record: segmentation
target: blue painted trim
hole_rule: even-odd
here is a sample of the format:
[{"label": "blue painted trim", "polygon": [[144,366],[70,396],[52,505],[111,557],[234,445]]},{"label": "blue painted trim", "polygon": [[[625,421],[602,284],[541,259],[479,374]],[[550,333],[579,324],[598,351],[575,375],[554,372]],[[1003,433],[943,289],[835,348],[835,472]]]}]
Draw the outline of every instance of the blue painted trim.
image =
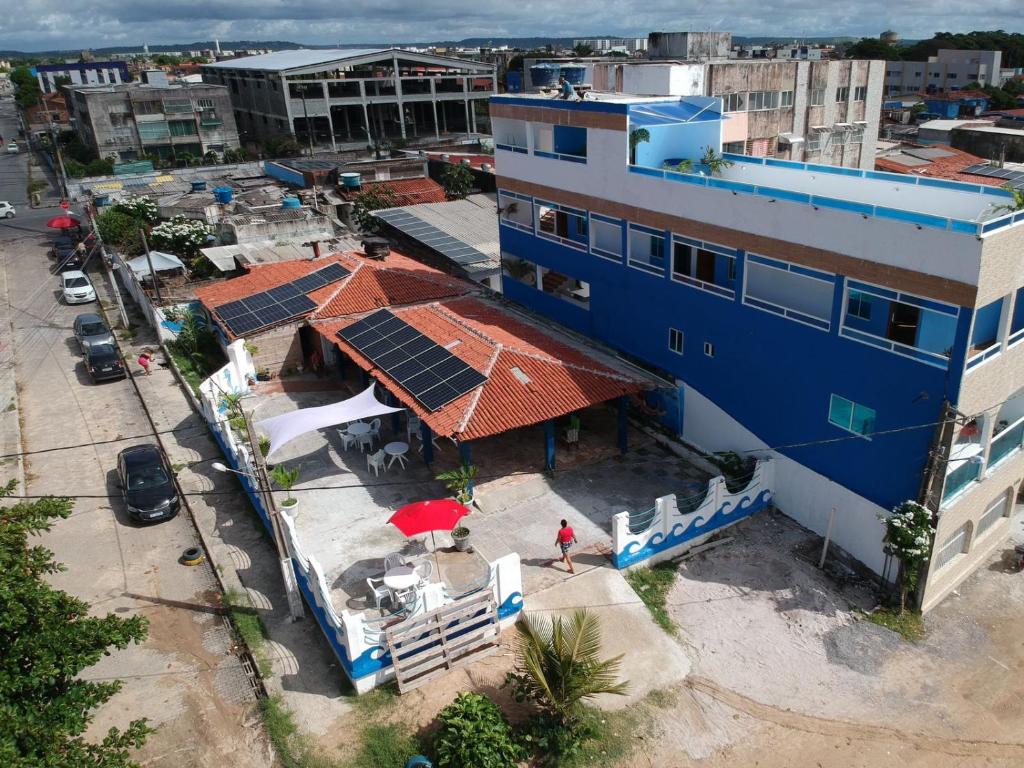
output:
[{"label": "blue painted trim", "polygon": [[[625,115],[628,111],[629,104],[593,101],[573,101],[554,99],[543,99],[501,95],[492,95],[489,101],[492,104],[506,104],[524,106],[539,109],[558,109],[567,111],[600,112],[621,114]],[[665,101],[679,101],[675,99]]]},{"label": "blue painted trim", "polygon": [[498,607],[498,612],[499,620],[509,618],[519,612],[523,609],[523,595],[519,592],[512,592]]},{"label": "blue painted trim", "polygon": [[509,151],[515,153],[524,154],[528,154],[528,148],[505,144],[495,144],[495,148],[501,150]]},{"label": "blue painted trim", "polygon": [[544,422],[545,454],[545,470],[555,470],[555,423],[554,419],[549,419]]},{"label": "blue painted trim", "polygon": [[654,555],[729,525],[751,515],[767,506],[772,496],[772,492],[765,488],[753,500],[745,495],[731,511],[732,501],[727,501],[707,519],[700,516],[693,518],[688,525],[677,523],[667,535],[656,532],[642,545],[638,542],[629,542],[622,551],[614,554],[613,558],[616,568],[622,569],[648,559]]},{"label": "blue painted trim", "polygon": [[811,200],[811,195],[804,193],[770,187],[758,187],[758,194],[762,196],[777,198],[801,203],[810,204]]}]

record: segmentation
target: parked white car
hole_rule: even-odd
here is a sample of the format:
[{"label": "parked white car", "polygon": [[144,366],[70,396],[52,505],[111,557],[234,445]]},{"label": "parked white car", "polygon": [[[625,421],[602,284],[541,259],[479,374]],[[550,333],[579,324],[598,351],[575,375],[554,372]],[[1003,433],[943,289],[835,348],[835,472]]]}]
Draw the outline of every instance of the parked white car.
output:
[{"label": "parked white car", "polygon": [[15,209],[13,205],[6,201],[0,201],[0,218],[13,218],[15,215]]},{"label": "parked white car", "polygon": [[19,147],[15,141],[9,141],[6,148],[7,153],[19,153]]},{"label": "parked white car", "polygon": [[96,301],[96,293],[87,275],[80,271],[66,271],[61,276],[62,294],[66,304],[78,304]]}]

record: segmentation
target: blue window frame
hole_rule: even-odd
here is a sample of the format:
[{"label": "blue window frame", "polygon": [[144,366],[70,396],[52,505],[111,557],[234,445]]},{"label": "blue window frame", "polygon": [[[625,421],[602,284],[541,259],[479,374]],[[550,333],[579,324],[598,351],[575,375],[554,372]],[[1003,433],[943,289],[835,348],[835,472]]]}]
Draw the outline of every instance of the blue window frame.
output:
[{"label": "blue window frame", "polygon": [[858,291],[851,290],[849,294],[847,306],[847,315],[865,320],[871,320],[871,315],[872,304],[869,296]]},{"label": "blue window frame", "polygon": [[842,429],[867,438],[874,432],[876,415],[874,410],[834,394],[830,394],[828,417],[829,423]]}]

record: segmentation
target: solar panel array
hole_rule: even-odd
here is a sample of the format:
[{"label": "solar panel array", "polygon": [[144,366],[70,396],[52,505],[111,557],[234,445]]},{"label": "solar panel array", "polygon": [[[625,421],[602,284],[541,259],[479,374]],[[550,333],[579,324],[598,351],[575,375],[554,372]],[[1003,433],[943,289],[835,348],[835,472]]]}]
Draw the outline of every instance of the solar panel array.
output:
[{"label": "solar panel array", "polygon": [[462,265],[469,265],[489,261],[490,257],[474,247],[463,242],[428,223],[406,210],[400,209],[377,210],[374,215],[409,236]]},{"label": "solar panel array", "polygon": [[304,314],[313,310],[318,305],[305,294],[347,277],[351,272],[336,262],[294,281],[245,298],[216,307],[216,312],[234,336],[241,337],[246,334]]},{"label": "solar panel array", "polygon": [[986,164],[977,164],[969,167],[963,170],[962,173],[978,175],[998,179],[1011,186],[1018,189],[1024,189],[1024,171],[1014,169],[1000,168]]},{"label": "solar panel array", "polygon": [[379,311],[339,331],[336,335],[350,344],[398,383],[429,411],[435,411],[487,381],[487,377],[472,368],[441,346],[387,310]]}]

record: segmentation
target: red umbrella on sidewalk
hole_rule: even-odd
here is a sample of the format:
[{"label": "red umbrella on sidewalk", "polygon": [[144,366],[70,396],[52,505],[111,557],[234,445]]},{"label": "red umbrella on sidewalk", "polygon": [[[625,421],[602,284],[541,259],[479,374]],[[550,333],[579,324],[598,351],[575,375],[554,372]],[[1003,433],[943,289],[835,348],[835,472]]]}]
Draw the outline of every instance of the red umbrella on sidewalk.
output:
[{"label": "red umbrella on sidewalk", "polygon": [[58,229],[66,229],[78,227],[80,223],[79,220],[69,215],[59,215],[50,219],[47,223],[47,227]]},{"label": "red umbrella on sidewalk", "polygon": [[433,531],[452,531],[460,519],[470,511],[467,507],[451,499],[438,499],[412,503],[399,509],[389,518],[388,522],[395,525],[407,538],[430,531],[432,535],[432,542],[436,550],[436,544],[433,540]]}]

